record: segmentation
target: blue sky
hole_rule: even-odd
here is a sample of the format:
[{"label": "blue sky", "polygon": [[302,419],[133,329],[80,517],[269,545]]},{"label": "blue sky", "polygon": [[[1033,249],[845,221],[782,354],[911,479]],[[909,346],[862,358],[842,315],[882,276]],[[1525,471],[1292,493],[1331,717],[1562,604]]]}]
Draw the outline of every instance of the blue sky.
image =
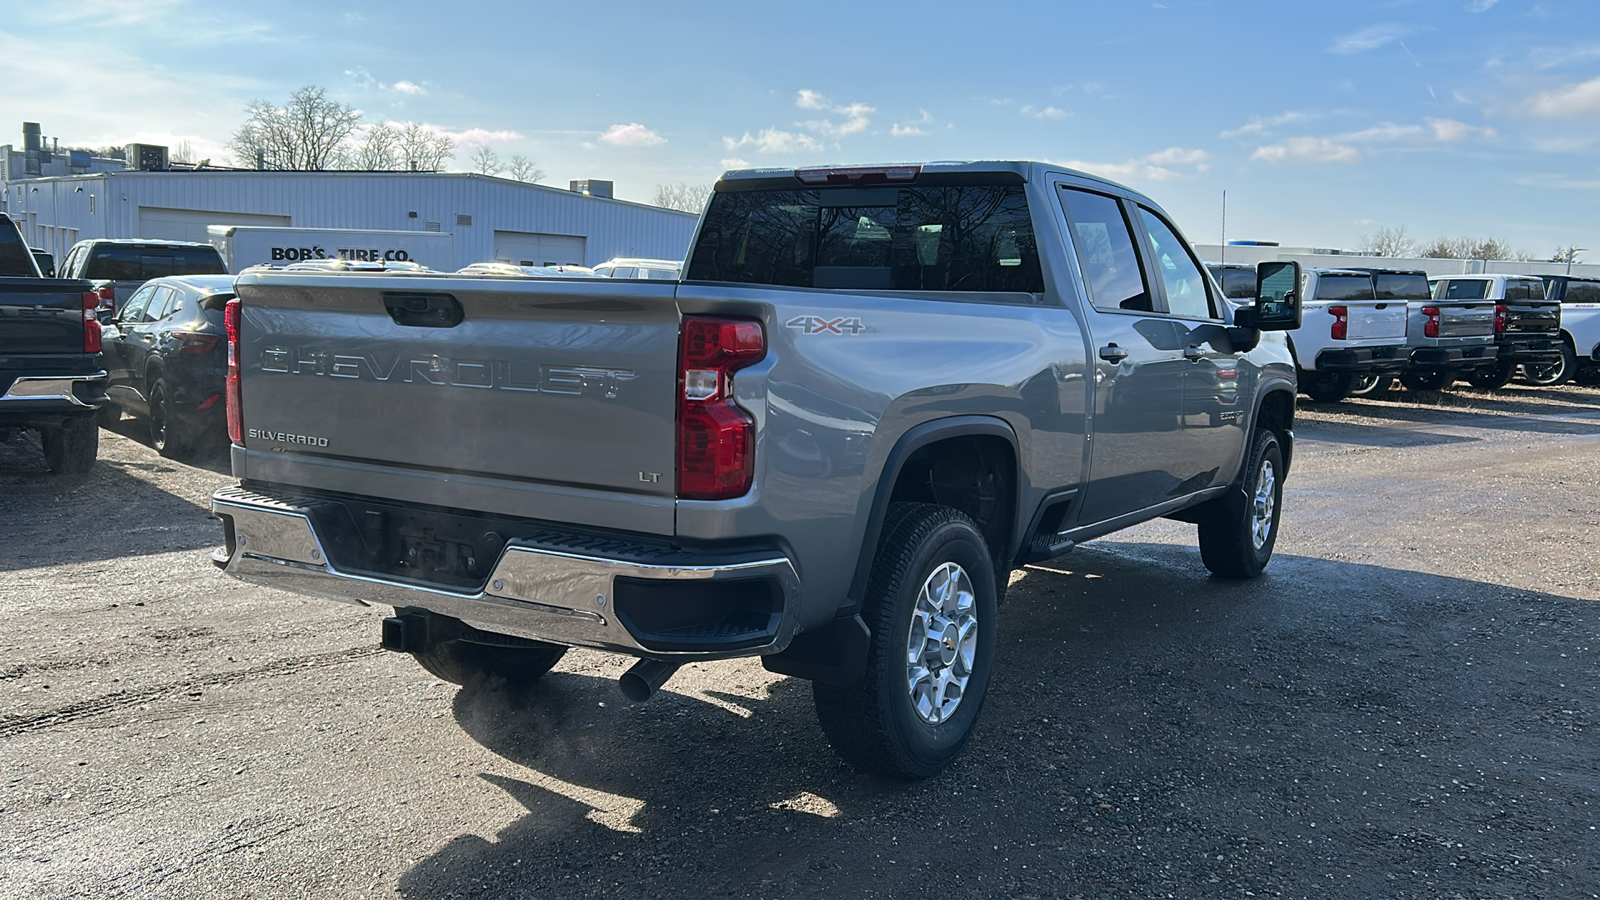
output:
[{"label": "blue sky", "polygon": [[711,183],[724,168],[935,159],[1026,158],[1063,162],[1134,185],[1164,204],[1196,243],[1220,239],[1222,192],[1228,195],[1227,238],[1275,240],[1296,246],[1349,247],[1381,226],[1406,227],[1413,237],[1497,236],[1541,258],[1563,245],[1600,247],[1600,5],[1591,0],[1398,0],[1364,3],[1195,2],[920,3],[529,3],[247,4],[166,0],[57,0],[14,6],[0,22],[0,142],[20,143],[20,122],[36,121],[67,145],[190,142],[197,155],[220,160],[250,98],[282,102],[299,86],[315,84],[363,111],[365,122],[419,122],[452,134],[459,148],[449,168],[465,170],[477,144],[533,159],[556,186],[581,177],[613,179],[620,198],[648,201],[659,183]]}]

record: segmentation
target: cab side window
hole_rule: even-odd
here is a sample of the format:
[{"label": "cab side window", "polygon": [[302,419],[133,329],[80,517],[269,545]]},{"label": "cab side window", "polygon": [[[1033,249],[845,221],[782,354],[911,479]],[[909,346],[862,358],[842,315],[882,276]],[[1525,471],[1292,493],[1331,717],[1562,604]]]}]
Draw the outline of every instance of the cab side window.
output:
[{"label": "cab side window", "polygon": [[1154,308],[1135,247],[1134,235],[1116,198],[1092,192],[1062,187],[1061,194],[1069,222],[1074,245],[1092,305],[1100,310],[1150,311]]},{"label": "cab side window", "polygon": [[1174,315],[1187,318],[1212,319],[1216,317],[1205,277],[1198,262],[1194,260],[1186,244],[1171,226],[1148,209],[1139,206],[1139,214],[1152,250],[1154,259],[1165,289],[1168,311]]},{"label": "cab side window", "polygon": [[169,309],[176,292],[173,288],[163,286],[157,289],[155,293],[137,321],[145,323],[156,321],[164,317]]}]

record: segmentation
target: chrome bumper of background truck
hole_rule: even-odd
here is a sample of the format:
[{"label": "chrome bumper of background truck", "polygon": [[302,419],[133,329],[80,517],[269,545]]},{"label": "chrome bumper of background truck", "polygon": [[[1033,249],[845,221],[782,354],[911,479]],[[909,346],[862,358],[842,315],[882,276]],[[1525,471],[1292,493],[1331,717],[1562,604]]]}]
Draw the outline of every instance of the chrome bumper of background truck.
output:
[{"label": "chrome bumper of background truck", "polygon": [[[656,565],[535,547],[513,540],[506,545],[481,593],[468,593],[340,571],[331,563],[311,516],[292,501],[279,500],[231,486],[212,495],[212,512],[231,523],[231,543],[213,553],[213,560],[229,574],[247,582],[341,602],[374,607],[415,608],[455,618],[481,630],[561,644],[660,657],[707,658],[756,655],[780,651],[793,635],[793,611],[799,586],[793,563],[782,555],[713,565]],[[711,583],[768,579],[776,581],[784,598],[782,619],[768,643],[731,652],[704,650],[681,652],[648,647],[629,632],[613,608],[617,578],[667,583]]]}]

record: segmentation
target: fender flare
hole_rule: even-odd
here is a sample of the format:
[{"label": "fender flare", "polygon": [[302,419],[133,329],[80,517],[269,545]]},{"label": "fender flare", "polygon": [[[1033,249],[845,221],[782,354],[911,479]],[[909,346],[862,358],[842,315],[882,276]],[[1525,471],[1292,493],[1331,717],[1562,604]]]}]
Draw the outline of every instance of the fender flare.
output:
[{"label": "fender flare", "polygon": [[[1002,438],[1010,446],[1016,466],[1012,515],[1014,521],[1021,514],[1021,492],[1025,477],[1020,458],[1018,440],[1014,428],[1004,420],[993,416],[966,415],[940,418],[912,427],[897,440],[887,455],[866,514],[866,525],[860,536],[859,553],[847,596],[847,603],[839,612],[857,612],[861,607],[890,500],[906,461],[918,449],[946,439],[971,436],[989,436]],[[1008,528],[1010,533],[1006,548],[989,548],[1004,553],[1003,559],[1014,558],[1019,526],[1013,521]]]}]

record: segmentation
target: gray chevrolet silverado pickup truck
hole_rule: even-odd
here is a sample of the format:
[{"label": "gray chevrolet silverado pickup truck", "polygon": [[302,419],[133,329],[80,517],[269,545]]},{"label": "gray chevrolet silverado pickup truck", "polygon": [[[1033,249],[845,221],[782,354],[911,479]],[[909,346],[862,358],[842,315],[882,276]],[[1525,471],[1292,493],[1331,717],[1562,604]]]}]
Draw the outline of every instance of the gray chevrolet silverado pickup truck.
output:
[{"label": "gray chevrolet silverado pickup truck", "polygon": [[737,171],[717,182],[680,281],[253,270],[241,276],[226,318],[231,352],[227,399],[235,485],[213,496],[226,541],[213,557],[230,575],[261,584],[395,611],[383,621],[382,642],[456,684],[490,679],[529,686],[574,645],[639,656],[620,686],[635,701],[648,697],[685,661],[759,655],[769,670],[812,680],[816,711],[830,743],[856,766],[908,779],[932,775],[955,757],[975,724],[995,662],[996,609],[1012,568],[1162,515],[1198,524],[1202,562],[1221,577],[1257,576],[1272,554],[1292,447],[1296,366],[1281,332],[1299,323],[1298,264],[1262,263],[1256,302],[1233,309],[1156,203],[1111,182],[1037,162]]}]

